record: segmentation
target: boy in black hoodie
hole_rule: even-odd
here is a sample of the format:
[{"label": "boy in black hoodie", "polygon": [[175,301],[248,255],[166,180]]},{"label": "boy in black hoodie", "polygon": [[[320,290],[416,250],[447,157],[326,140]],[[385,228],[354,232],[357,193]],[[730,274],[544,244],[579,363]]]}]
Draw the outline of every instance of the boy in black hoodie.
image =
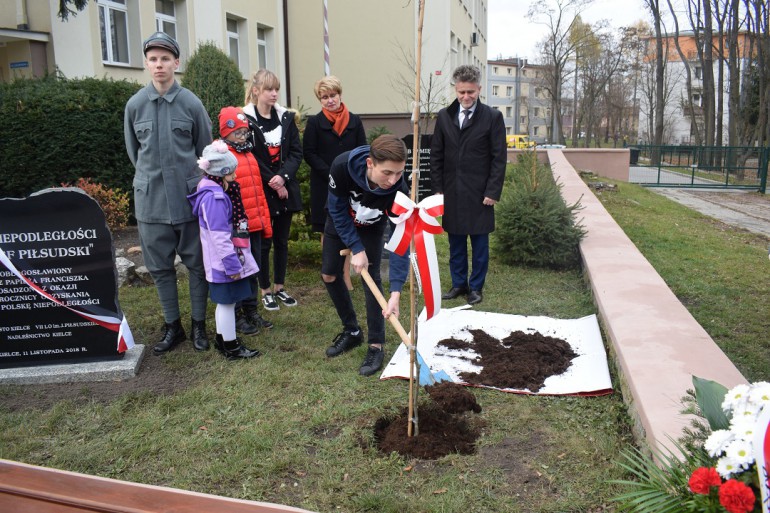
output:
[{"label": "boy in black hoodie", "polygon": [[[343,325],[343,331],[336,336],[332,344],[326,351],[327,356],[334,357],[360,345],[363,339],[350,294],[342,278],[345,259],[339,252],[348,247],[352,253],[351,263],[356,273],[367,267],[378,288],[382,291],[380,272],[384,232],[388,222],[388,216],[397,192],[408,194],[408,186],[403,176],[406,158],[406,148],[403,142],[393,135],[382,135],[373,141],[371,146],[362,146],[338,156],[331,165],[329,180],[328,213],[324,231],[322,278]],[[364,376],[372,375],[380,369],[384,359],[385,327],[384,319],[391,315],[398,315],[400,295],[408,273],[408,257],[392,254],[389,260],[390,296],[387,310],[382,310],[372,292],[364,284],[369,348],[359,371]]]}]

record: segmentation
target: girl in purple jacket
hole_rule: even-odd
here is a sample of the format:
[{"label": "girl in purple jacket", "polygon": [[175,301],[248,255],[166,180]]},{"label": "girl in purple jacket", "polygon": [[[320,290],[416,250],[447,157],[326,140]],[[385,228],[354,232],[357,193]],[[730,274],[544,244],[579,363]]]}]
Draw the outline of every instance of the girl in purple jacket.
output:
[{"label": "girl in purple jacket", "polygon": [[[217,336],[215,346],[229,360],[260,356],[260,351],[246,348],[236,336],[235,306],[237,302],[252,296],[254,292],[250,280],[245,279],[259,270],[249,248],[248,223],[242,203],[239,185],[235,179],[237,160],[222,140],[217,140],[204,148],[202,157],[198,161],[198,165],[205,173],[198,185],[196,192],[188,196],[193,212],[199,218],[200,234],[206,278],[209,284],[209,291],[212,302],[216,303],[215,315]],[[245,232],[245,237],[241,237],[241,232]]]}]

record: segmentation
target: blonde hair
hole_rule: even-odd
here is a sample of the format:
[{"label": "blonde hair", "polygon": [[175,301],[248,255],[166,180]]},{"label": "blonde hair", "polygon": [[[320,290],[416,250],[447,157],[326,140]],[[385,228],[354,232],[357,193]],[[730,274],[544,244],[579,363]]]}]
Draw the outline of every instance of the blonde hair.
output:
[{"label": "blonde hair", "polygon": [[342,93],[342,88],[341,81],[336,76],[330,75],[322,78],[316,82],[314,88],[314,92],[318,100],[320,100],[324,92],[335,92],[341,95]]},{"label": "blonde hair", "polygon": [[[280,81],[276,74],[266,69],[262,68],[253,74],[252,78],[246,91],[244,103],[257,105],[257,96],[263,91],[269,89],[280,90]],[[256,87],[257,93],[253,92]]]}]

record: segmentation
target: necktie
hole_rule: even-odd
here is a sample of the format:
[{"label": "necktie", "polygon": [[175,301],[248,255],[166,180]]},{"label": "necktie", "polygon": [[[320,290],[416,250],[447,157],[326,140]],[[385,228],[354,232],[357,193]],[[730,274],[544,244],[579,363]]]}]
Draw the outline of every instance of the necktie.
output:
[{"label": "necktie", "polygon": [[471,110],[466,109],[462,111],[464,117],[463,118],[460,126],[461,130],[465,127],[469,119],[470,111]]}]

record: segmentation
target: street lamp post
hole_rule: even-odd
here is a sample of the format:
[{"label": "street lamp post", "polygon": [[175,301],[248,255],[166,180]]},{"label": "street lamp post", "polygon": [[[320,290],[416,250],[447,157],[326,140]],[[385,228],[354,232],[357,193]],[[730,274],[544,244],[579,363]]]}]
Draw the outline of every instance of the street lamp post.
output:
[{"label": "street lamp post", "polygon": [[517,55],[516,60],[516,69],[515,92],[515,107],[514,111],[515,115],[514,124],[516,134],[521,133],[520,128],[521,91],[521,72],[526,64],[526,59],[520,59]]}]

